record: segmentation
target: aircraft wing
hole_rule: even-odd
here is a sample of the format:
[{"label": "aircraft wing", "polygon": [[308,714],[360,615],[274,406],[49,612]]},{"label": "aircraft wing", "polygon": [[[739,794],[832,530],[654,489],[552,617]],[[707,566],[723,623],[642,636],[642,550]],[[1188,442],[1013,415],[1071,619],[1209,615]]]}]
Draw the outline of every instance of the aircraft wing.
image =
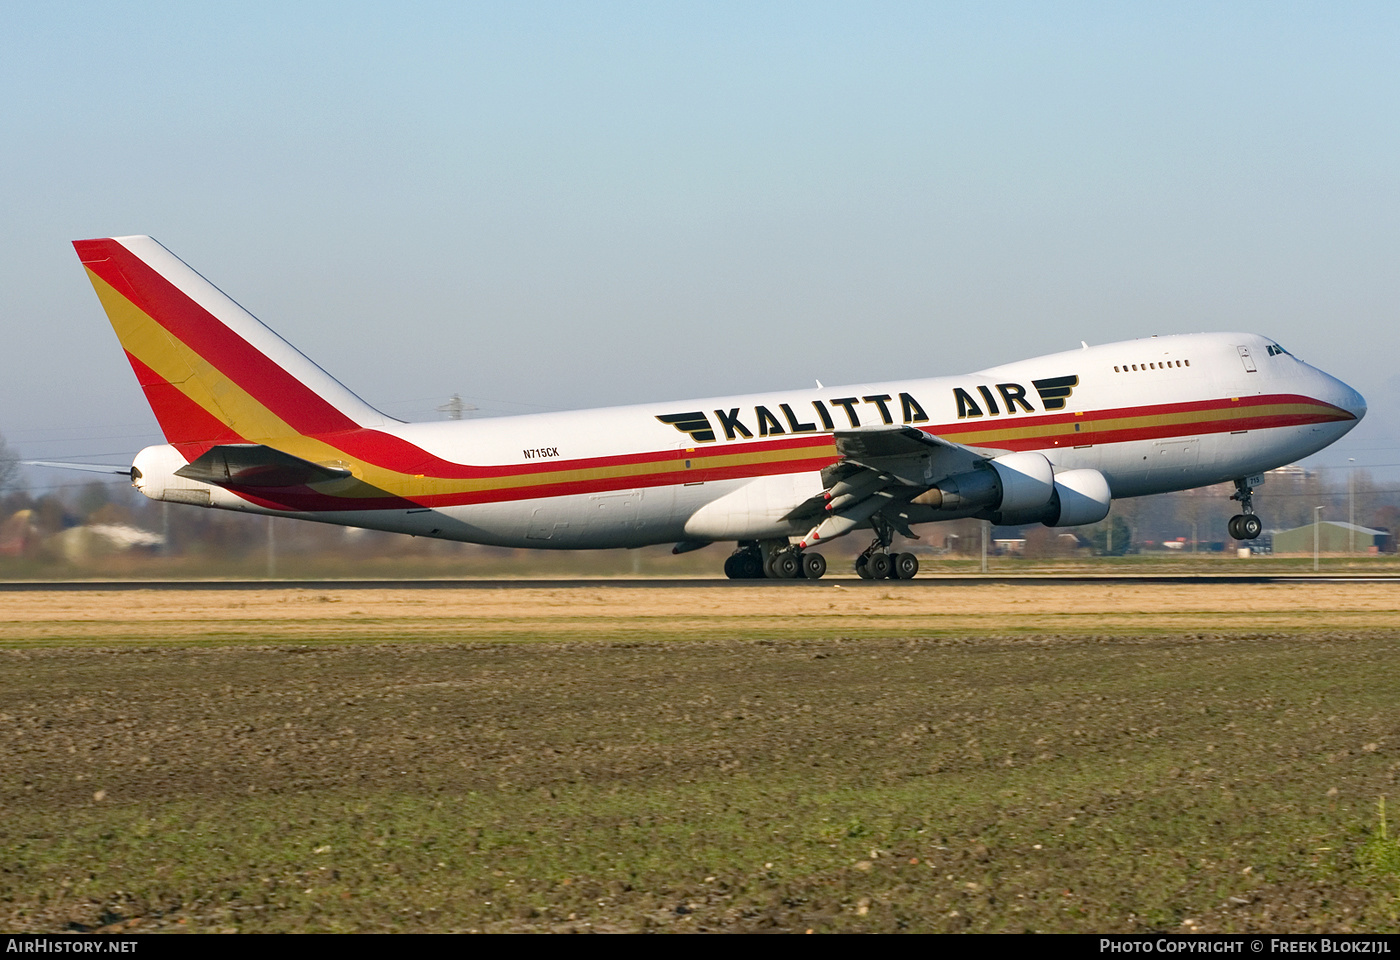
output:
[{"label": "aircraft wing", "polygon": [[878,425],[838,430],[833,433],[840,460],[836,467],[846,463],[866,469],[889,473],[902,484],[910,486],[927,486],[945,477],[972,469],[978,462],[1003,452],[969,447],[940,438],[908,425]]},{"label": "aircraft wing", "polygon": [[862,501],[874,506],[870,498],[879,498],[882,507],[907,501],[945,478],[970,471],[979,463],[1006,452],[998,449],[970,447],[941,438],[908,425],[890,424],[836,430],[833,435],[840,460],[823,470],[824,493],[803,502],[788,515],[792,519],[825,516],[845,502]]}]

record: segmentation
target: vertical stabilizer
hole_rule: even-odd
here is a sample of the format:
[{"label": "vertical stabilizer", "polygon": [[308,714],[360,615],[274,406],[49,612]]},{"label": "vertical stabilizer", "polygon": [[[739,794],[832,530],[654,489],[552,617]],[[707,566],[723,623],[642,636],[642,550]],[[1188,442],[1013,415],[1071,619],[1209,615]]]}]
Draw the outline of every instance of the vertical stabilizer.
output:
[{"label": "vertical stabilizer", "polygon": [[298,436],[323,436],[392,422],[363,401],[153,239],[137,236],[73,242],[168,441],[191,460],[216,443],[267,443]]}]

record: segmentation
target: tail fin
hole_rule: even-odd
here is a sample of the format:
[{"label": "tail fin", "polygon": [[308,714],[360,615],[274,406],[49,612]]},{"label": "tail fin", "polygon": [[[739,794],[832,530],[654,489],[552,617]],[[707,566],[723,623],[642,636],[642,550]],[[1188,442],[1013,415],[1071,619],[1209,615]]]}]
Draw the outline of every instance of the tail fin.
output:
[{"label": "tail fin", "polygon": [[137,236],[73,242],[167,439],[191,461],[215,444],[272,443],[284,438],[332,434],[390,422],[153,239]]}]

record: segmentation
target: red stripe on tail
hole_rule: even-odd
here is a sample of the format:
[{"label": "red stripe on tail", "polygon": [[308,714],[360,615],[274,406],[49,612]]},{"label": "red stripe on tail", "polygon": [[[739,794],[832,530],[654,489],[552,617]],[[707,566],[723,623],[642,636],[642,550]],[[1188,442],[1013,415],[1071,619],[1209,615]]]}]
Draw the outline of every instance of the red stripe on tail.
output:
[{"label": "red stripe on tail", "polygon": [[301,434],[310,435],[358,429],[359,425],[246,341],[114,239],[73,242],[86,267],[226,377]]},{"label": "red stripe on tail", "polygon": [[190,399],[176,386],[167,382],[135,357],[126,353],[131,365],[165,436],[188,461],[192,461],[213,446],[220,444],[248,442],[228,426]]}]

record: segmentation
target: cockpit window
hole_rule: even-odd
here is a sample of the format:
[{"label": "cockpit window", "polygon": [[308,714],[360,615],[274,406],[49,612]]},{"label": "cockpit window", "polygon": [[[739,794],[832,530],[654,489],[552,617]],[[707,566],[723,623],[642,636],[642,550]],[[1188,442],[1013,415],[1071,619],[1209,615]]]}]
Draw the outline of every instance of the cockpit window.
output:
[{"label": "cockpit window", "polygon": [[1267,348],[1268,356],[1285,355],[1291,355],[1289,352],[1279,345],[1274,343],[1270,343]]}]

